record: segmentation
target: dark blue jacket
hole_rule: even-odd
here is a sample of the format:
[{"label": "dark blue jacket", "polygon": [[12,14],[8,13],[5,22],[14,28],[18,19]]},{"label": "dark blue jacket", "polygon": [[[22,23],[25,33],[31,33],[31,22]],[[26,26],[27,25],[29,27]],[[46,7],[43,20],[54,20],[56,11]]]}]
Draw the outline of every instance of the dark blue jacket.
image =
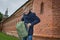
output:
[{"label": "dark blue jacket", "polygon": [[24,14],[21,20],[25,22],[25,24],[31,23],[31,26],[29,27],[28,34],[31,35],[33,34],[33,26],[41,21],[40,20],[36,15],[37,14],[33,13],[31,11],[26,15]]}]

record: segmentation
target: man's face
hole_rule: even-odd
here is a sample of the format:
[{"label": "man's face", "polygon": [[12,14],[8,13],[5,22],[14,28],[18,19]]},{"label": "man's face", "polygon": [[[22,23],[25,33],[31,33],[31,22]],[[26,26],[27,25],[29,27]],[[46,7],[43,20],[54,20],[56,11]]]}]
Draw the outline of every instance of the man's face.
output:
[{"label": "man's face", "polygon": [[29,13],[29,10],[27,9],[24,11],[26,15]]}]

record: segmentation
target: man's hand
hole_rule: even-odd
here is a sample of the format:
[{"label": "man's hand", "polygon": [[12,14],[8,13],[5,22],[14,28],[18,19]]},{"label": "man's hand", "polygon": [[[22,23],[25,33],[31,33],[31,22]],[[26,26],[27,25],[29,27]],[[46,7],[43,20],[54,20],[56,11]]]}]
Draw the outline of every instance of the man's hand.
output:
[{"label": "man's hand", "polygon": [[31,25],[31,23],[29,23],[27,24],[28,30]]}]

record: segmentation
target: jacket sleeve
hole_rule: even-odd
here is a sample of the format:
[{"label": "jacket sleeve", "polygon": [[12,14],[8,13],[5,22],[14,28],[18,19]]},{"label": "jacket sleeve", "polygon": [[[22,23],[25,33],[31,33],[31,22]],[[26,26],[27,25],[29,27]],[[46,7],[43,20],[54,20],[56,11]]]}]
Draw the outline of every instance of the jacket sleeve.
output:
[{"label": "jacket sleeve", "polygon": [[35,13],[33,13],[33,17],[34,21],[30,24],[33,25],[34,25],[40,22],[39,16],[38,18]]}]

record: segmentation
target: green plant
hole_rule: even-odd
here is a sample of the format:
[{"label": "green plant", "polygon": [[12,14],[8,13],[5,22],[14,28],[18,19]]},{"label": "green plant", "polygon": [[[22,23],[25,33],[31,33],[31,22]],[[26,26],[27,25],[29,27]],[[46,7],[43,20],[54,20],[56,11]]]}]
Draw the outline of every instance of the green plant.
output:
[{"label": "green plant", "polygon": [[0,11],[0,23],[2,19],[3,17],[3,15]]}]

